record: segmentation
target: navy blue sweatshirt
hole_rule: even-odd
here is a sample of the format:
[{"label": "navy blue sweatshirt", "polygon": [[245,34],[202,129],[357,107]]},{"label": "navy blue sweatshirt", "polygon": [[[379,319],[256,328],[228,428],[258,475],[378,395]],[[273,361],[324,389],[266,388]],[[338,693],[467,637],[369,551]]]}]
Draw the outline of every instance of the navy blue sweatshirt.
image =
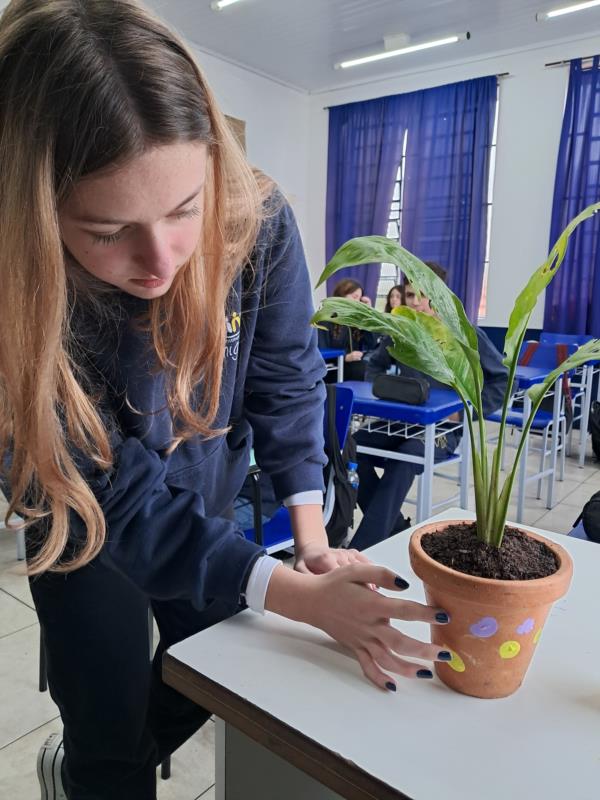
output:
[{"label": "navy blue sweatshirt", "polygon": [[[482,392],[482,401],[484,417],[501,408],[508,380],[508,371],[502,362],[502,357],[485,332],[476,326],[479,352],[484,381]],[[449,389],[449,387],[411,367],[398,364],[386,349],[392,345],[391,337],[385,337],[380,343],[377,349],[372,355],[367,366],[365,379],[372,382],[376,375],[387,372],[393,365],[397,365],[399,372],[408,377],[424,377],[432,387]]]},{"label": "navy blue sweatshirt", "polygon": [[[101,409],[111,429],[115,463],[110,473],[102,473],[84,462],[80,465],[102,507],[107,523],[107,539],[100,556],[155,599],[185,598],[202,610],[215,598],[237,608],[241,591],[261,548],[245,539],[227,515],[246,477],[252,443],[258,464],[270,475],[279,500],[301,491],[323,489],[324,448],[323,443],[324,365],[317,348],[316,333],[309,325],[312,309],[311,290],[303,250],[292,211],[284,204],[263,223],[252,258],[252,270],[246,269],[233,286],[227,307],[227,340],[220,403],[214,427],[232,426],[228,435],[210,439],[197,436],[180,445],[170,456],[166,454],[172,438],[172,420],[166,407],[165,376],[155,370],[150,334],[141,330],[135,319],[147,308],[146,302],[123,294],[114,296],[121,309],[113,320],[101,319],[89,308],[76,308],[73,325],[79,336],[79,365],[91,384],[102,391]],[[85,534],[81,521],[75,518],[71,527],[75,540]]]}]

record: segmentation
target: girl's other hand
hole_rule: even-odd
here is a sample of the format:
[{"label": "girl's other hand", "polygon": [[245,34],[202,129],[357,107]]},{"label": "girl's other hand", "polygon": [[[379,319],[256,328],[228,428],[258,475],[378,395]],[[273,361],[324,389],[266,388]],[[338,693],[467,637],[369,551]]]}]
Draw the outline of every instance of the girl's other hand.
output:
[{"label": "girl's other hand", "polygon": [[300,550],[296,548],[295,568],[298,572],[317,574],[324,574],[334,569],[356,563],[371,563],[367,557],[358,551],[352,549],[332,548],[315,543],[309,544]]}]

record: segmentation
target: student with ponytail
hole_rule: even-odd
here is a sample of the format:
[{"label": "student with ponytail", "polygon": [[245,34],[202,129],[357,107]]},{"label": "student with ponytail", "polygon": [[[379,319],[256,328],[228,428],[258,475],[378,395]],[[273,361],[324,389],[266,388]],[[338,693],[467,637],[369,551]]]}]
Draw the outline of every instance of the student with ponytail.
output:
[{"label": "student with ponytail", "polygon": [[[161,656],[166,647],[248,606],[258,613],[267,610],[317,626],[354,652],[367,678],[384,690],[396,689],[391,672],[414,678],[421,667],[403,656],[436,660],[438,649],[405,636],[389,624],[390,618],[431,621],[440,610],[384,596],[367,587],[403,588],[406,582],[353,551],[329,551],[321,514],[323,451],[323,366],[310,325],[310,284],[293,213],[275,186],[248,166],[191,55],[171,32],[133,0],[12,0],[0,19],[0,285],[0,444],[9,511],[25,519],[30,584],[46,647],[49,686],[64,723],[64,764],[58,783],[42,788],[49,800],[154,800],[157,764],[196,731],[210,715],[161,682]],[[289,505],[296,541],[296,570],[287,569],[239,534],[230,511],[246,475],[252,440],[258,462],[272,480],[277,497]],[[160,631],[160,643],[152,665],[147,656],[147,610],[150,603]]]}]

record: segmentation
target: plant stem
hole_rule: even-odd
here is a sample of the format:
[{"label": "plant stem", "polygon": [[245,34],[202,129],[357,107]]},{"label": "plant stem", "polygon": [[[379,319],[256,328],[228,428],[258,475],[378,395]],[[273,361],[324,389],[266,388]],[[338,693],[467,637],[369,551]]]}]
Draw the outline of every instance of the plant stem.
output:
[{"label": "plant stem", "polygon": [[[494,525],[494,533],[492,544],[497,547],[501,546],[507,514],[508,501],[512,492],[517,471],[525,443],[536,414],[544,398],[543,394],[532,407],[530,414],[523,427],[520,441],[518,446],[514,463],[509,472],[502,490],[502,500],[498,508],[498,515]],[[557,435],[555,430],[552,435]]]},{"label": "plant stem", "polygon": [[477,535],[481,540],[485,541],[486,531],[487,508],[486,497],[486,488],[483,479],[483,474],[481,454],[477,449],[472,417],[470,408],[461,396],[464,405],[471,446],[475,492]]}]

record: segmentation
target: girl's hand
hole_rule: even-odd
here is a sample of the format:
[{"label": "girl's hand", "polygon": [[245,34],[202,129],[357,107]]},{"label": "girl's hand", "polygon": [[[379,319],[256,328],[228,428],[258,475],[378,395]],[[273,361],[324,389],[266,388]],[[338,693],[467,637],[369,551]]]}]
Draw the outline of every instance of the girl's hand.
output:
[{"label": "girl's hand", "polygon": [[371,563],[369,559],[357,550],[331,548],[327,545],[316,543],[310,543],[301,549],[296,548],[296,556],[294,568],[298,571],[303,573],[324,574],[338,568],[356,563]]},{"label": "girl's hand", "polygon": [[388,673],[392,672],[407,677],[432,678],[432,672],[428,669],[406,660],[403,656],[431,661],[448,661],[451,657],[449,652],[440,651],[439,646],[424,643],[407,636],[390,625],[390,619],[396,619],[441,624],[450,620],[442,609],[434,608],[412,601],[390,598],[369,590],[367,583],[397,591],[407,588],[407,583],[386,568],[368,564],[352,564],[321,575],[303,575],[278,567],[273,571],[267,592],[265,607],[288,618],[308,623],[322,630],[354,653],[366,677],[383,690],[394,691],[397,685]]},{"label": "girl's hand", "polygon": [[345,361],[348,362],[360,361],[363,357],[363,351],[351,351],[345,355]]}]

